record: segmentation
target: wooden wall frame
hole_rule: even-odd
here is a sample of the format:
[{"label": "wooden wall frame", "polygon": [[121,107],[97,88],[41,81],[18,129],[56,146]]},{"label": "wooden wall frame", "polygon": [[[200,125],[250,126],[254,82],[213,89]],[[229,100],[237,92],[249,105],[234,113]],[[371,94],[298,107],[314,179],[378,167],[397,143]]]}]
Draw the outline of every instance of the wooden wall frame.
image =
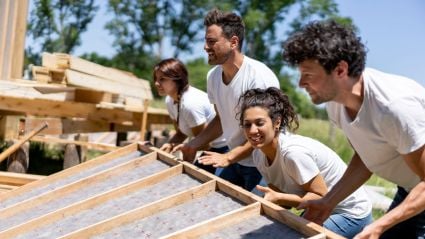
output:
[{"label": "wooden wall frame", "polygon": [[[213,233],[219,233],[234,225],[244,224],[248,220],[258,220],[266,218],[273,221],[273,226],[287,228],[300,235],[304,238],[343,238],[336,234],[293,214],[288,211],[218,177],[179,159],[156,148],[135,143],[111,152],[100,157],[23,186],[0,196],[0,200],[5,203],[0,210],[0,222],[10,219],[19,214],[31,215],[31,210],[39,210],[39,205],[45,205],[49,208],[53,207],[50,212],[34,217],[25,218],[7,227],[2,226],[0,230],[0,238],[12,238],[41,230],[47,230],[48,226],[82,215],[115,200],[127,200],[127,195],[147,189],[167,194],[162,197],[121,212],[117,211],[117,215],[104,218],[90,218],[90,224],[68,231],[61,231],[53,238],[91,238],[141,220],[154,216],[195,200],[203,200],[206,195],[217,193],[238,203],[238,208],[223,212],[206,220],[200,220],[182,228],[177,228],[169,233],[161,236],[161,238],[198,238]],[[73,201],[68,201],[67,195],[72,195],[84,189],[89,190],[91,186],[109,180],[115,182],[114,186],[88,197],[74,197]],[[159,186],[166,180],[175,181],[175,177],[184,177],[193,180],[193,185],[174,191],[166,190]],[[155,164],[161,165],[159,169],[145,171],[149,174],[141,175],[132,181],[116,182],[137,168],[151,167]],[[56,208],[52,202],[60,200],[67,201],[66,205]],[[42,190],[42,193],[31,195],[34,190]],[[64,229],[66,225],[53,227]],[[125,238],[126,234],[119,236]]]}]

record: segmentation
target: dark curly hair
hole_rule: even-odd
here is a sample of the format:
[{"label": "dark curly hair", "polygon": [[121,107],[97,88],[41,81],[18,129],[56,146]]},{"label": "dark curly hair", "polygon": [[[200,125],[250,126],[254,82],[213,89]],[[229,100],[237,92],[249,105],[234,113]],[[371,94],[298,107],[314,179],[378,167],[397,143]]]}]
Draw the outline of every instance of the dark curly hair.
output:
[{"label": "dark curly hair", "polygon": [[296,66],[305,60],[318,60],[319,63],[329,75],[341,61],[345,61],[348,65],[348,75],[351,77],[359,77],[365,68],[366,54],[366,49],[362,42],[360,37],[357,37],[352,27],[346,26],[339,24],[333,20],[315,21],[308,24],[299,31],[288,38],[283,44],[283,60],[292,66]]},{"label": "dark curly hair", "polygon": [[239,45],[238,49],[241,51],[244,38],[245,30],[245,26],[243,21],[241,17],[234,13],[230,12],[223,12],[215,8],[208,12],[204,20],[204,27],[208,27],[212,25],[216,25],[222,28],[223,34],[226,39],[230,40],[230,37],[237,36],[239,40]]},{"label": "dark curly hair", "polygon": [[154,82],[158,81],[159,80],[156,73],[161,72],[166,76],[170,78],[176,83],[178,91],[178,95],[180,96],[184,93],[183,92],[187,90],[189,86],[188,77],[188,72],[185,66],[182,62],[177,59],[173,58],[169,58],[161,61],[154,66],[153,75]]},{"label": "dark curly hair", "polygon": [[[298,118],[293,107],[290,102],[288,96],[279,89],[275,87],[270,87],[266,89],[259,89],[261,88],[247,90],[239,99],[240,112],[236,115],[239,116],[240,125],[243,126],[243,116],[245,111],[250,108],[257,106],[263,108],[268,111],[268,114],[274,124],[279,118],[281,122],[279,130],[283,131],[287,129],[290,130],[295,131],[299,126]],[[292,125],[295,124],[295,127]]]}]

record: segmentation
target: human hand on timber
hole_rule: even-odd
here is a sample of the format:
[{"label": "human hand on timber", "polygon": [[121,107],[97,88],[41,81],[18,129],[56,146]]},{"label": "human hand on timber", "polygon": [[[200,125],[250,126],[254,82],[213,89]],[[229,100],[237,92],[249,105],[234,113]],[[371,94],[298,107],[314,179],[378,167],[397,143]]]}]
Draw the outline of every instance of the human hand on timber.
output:
[{"label": "human hand on timber", "polygon": [[198,158],[198,162],[205,165],[212,165],[212,166],[217,168],[219,167],[223,168],[228,166],[231,164],[229,160],[229,157],[227,157],[227,154],[222,154],[214,152],[208,151],[204,151],[203,154],[205,155],[203,155]]},{"label": "human hand on timber", "polygon": [[278,192],[269,187],[264,187],[260,185],[256,185],[256,189],[261,192],[264,193],[264,199],[266,200],[277,204],[278,202],[279,197],[278,196]]},{"label": "human hand on timber", "polygon": [[322,199],[315,200],[311,200],[305,201],[300,203],[297,209],[305,209],[303,216],[306,219],[314,222],[320,225],[323,225],[323,222],[330,216],[333,209],[333,208],[330,204],[325,198],[320,198]]},{"label": "human hand on timber", "polygon": [[189,143],[180,144],[173,147],[172,151],[171,149],[171,154],[180,150],[182,152],[183,156],[183,160],[189,162],[193,162],[195,158],[197,151],[197,149],[191,146],[189,141]]}]

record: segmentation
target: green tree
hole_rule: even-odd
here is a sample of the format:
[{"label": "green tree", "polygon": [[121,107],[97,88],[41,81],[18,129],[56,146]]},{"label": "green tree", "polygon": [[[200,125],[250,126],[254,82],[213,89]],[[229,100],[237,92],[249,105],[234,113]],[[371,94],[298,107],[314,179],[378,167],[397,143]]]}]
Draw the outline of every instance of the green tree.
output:
[{"label": "green tree", "polygon": [[81,44],[81,34],[87,30],[87,26],[93,19],[98,9],[93,0],[34,0],[34,7],[31,12],[29,17],[27,35],[36,45],[40,46],[40,49],[36,49],[32,46],[28,46],[26,50],[26,63],[41,64],[40,54],[44,51],[53,52],[71,53],[75,48]]}]

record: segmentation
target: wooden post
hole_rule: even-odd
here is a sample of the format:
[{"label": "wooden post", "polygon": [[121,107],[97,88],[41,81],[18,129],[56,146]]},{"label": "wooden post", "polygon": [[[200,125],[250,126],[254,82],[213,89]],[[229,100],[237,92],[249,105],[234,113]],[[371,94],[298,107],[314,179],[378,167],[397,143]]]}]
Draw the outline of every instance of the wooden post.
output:
[{"label": "wooden post", "polygon": [[0,80],[10,80],[18,78],[22,78],[23,74],[24,50],[24,47],[26,31],[26,21],[28,9],[28,0],[2,0],[0,3],[0,74]]},{"label": "wooden post", "polygon": [[0,154],[0,162],[1,162],[14,152],[19,149],[20,146],[22,145],[32,137],[39,133],[40,132],[44,129],[48,127],[47,123],[44,122],[44,123],[29,133],[21,139],[8,148]]},{"label": "wooden post", "polygon": [[143,141],[145,140],[146,129],[148,113],[149,100],[147,99],[144,100],[144,105],[142,119],[141,123],[140,140]]}]

